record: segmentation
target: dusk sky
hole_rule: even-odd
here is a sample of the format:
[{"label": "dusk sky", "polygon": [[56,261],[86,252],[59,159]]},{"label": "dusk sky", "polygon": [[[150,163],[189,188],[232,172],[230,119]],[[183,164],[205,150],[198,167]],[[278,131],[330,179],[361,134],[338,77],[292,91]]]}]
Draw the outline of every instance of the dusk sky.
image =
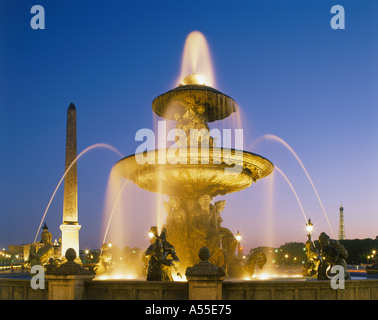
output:
[{"label": "dusk sky", "polygon": [[[217,89],[232,97],[240,107],[244,131],[244,149],[266,157],[288,177],[297,193],[306,215],[313,221],[315,239],[322,231],[337,238],[340,202],[344,208],[346,238],[376,238],[378,232],[378,0],[238,1],[91,1],[3,0],[0,5],[0,247],[32,242],[54,189],[64,173],[67,107],[73,102],[77,110],[78,153],[95,143],[106,143],[116,148],[125,156],[133,154],[140,143],[133,139],[140,128],[154,128],[151,103],[155,97],[175,87],[180,70],[186,35],[195,30],[202,32],[210,48]],[[276,171],[244,191],[216,197],[214,201],[225,199],[227,203],[222,215],[224,226],[234,232],[240,231],[246,251],[260,245],[280,246],[286,242],[306,242],[305,220],[294,194],[281,174]],[[80,248],[99,248],[104,236],[104,206],[109,172],[120,156],[109,149],[99,148],[90,151],[78,161]],[[122,226],[128,240],[125,244],[145,248],[148,244],[147,231],[158,222],[151,201],[154,196],[131,185],[125,191],[130,205]],[[54,198],[45,220],[55,240],[60,237],[59,227],[62,222],[63,184]],[[275,135],[287,142],[297,153],[311,177],[330,221],[331,231],[315,193],[301,167],[289,150],[276,141],[266,139],[254,144],[255,139],[267,134]],[[45,30],[34,30],[29,23],[33,16],[29,11],[36,4],[45,8]],[[331,28],[331,6],[342,4],[345,10],[345,30]]]}]

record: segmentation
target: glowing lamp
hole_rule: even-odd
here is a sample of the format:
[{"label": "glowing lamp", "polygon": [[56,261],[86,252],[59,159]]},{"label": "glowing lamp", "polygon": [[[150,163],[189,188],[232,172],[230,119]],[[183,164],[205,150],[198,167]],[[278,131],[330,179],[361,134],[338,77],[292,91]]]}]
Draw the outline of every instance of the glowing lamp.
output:
[{"label": "glowing lamp", "polygon": [[310,218],[309,218],[307,223],[306,225],[306,229],[309,235],[311,234],[313,229],[313,225]]},{"label": "glowing lamp", "polygon": [[235,236],[236,239],[239,243],[241,241],[242,237],[240,233],[239,234],[239,230]]}]

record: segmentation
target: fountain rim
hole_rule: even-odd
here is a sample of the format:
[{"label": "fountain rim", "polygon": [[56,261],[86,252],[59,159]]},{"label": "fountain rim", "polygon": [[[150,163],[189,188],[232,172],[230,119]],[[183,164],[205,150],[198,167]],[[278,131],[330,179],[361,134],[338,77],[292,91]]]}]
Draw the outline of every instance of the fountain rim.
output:
[{"label": "fountain rim", "polygon": [[[209,150],[215,150],[213,149],[224,150],[228,150],[235,153],[236,152],[241,152],[244,154],[242,155],[247,154],[261,159],[271,165],[272,169],[268,174],[264,176],[264,177],[268,175],[273,172],[274,168],[274,164],[268,159],[265,157],[250,151],[237,149],[232,148],[216,147],[209,147]],[[164,150],[168,151],[170,149],[168,148],[157,148],[155,149],[150,149],[142,152],[131,154],[122,158],[116,162],[113,168],[119,163],[125,159],[135,157],[136,155],[140,155],[149,152],[154,152],[155,154],[159,152],[159,150]],[[170,164],[164,164],[167,165],[172,165]],[[199,165],[197,164],[192,164],[195,165]],[[188,149],[190,148],[189,146]]]},{"label": "fountain rim", "polygon": [[[130,155],[119,160],[113,167],[115,173],[119,176],[136,184],[141,188],[148,191],[169,194],[182,194],[187,185],[191,185],[193,189],[193,195],[198,194],[205,190],[213,197],[217,195],[222,195],[242,190],[251,186],[253,182],[264,178],[273,172],[274,166],[272,162],[264,157],[254,153],[246,151],[228,148],[218,148],[216,147],[211,150],[217,149],[217,153],[213,152],[211,158],[209,153],[209,163],[203,164],[199,160],[197,164],[190,163],[192,155],[184,155],[189,161],[185,163],[179,163],[171,164],[167,160],[165,164],[149,163],[147,159],[145,164],[138,163],[135,159],[136,155],[147,155],[147,151],[142,152]],[[205,172],[214,172],[210,176],[210,180],[205,179],[201,182],[195,178],[189,184],[185,179],[179,184],[180,179],[171,182],[172,188],[165,189],[165,192],[157,191],[156,174],[160,170],[164,170],[169,176],[176,170],[183,170],[189,173],[198,167],[199,177],[207,176]],[[150,158],[156,160],[159,155],[158,152],[162,150],[168,152],[169,148],[149,150],[155,158]],[[232,174],[223,173],[219,173],[219,170],[229,167]],[[225,180],[217,188],[212,181],[220,179]],[[144,183],[146,174],[151,175],[146,184]],[[200,151],[194,155],[194,157],[201,156]],[[236,160],[237,167],[235,167],[235,162],[229,163],[230,160]],[[227,153],[225,158],[225,151],[230,152],[231,156]],[[242,152],[242,155],[236,153],[237,151]],[[236,181],[235,176],[240,176]],[[213,160],[220,160],[220,163]],[[241,170],[236,169],[241,166]],[[202,158],[197,159],[202,161]],[[174,186],[178,187],[175,190]],[[163,184],[167,185],[165,181]]]}]

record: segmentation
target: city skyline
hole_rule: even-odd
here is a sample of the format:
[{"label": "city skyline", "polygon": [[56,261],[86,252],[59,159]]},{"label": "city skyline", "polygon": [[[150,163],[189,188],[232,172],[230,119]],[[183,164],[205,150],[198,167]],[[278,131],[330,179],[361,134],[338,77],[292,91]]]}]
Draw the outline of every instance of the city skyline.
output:
[{"label": "city skyline", "polygon": [[[135,133],[142,128],[154,129],[157,119],[152,113],[151,102],[157,96],[175,87],[180,71],[185,38],[192,31],[197,30],[203,33],[209,45],[215,76],[215,88],[232,97],[238,103],[244,131],[244,150],[254,152],[268,159],[286,175],[296,192],[306,215],[314,224],[314,238],[324,231],[332,236],[326,217],[306,174],[289,149],[277,140],[266,138],[268,134],[282,139],[295,151],[311,177],[327,214],[335,239],[338,235],[340,203],[343,207],[346,239],[375,238],[378,234],[378,175],[377,164],[378,112],[378,3],[367,0],[364,5],[351,1],[344,1],[346,30],[333,30],[330,25],[332,1],[298,1],[282,4],[277,1],[258,3],[242,1],[236,5],[224,0],[217,3],[192,1],[191,6],[169,1],[163,4],[142,2],[132,4],[115,1],[107,7],[94,1],[54,3],[43,1],[37,3],[45,7],[46,25],[45,30],[33,30],[30,26],[32,1],[11,2],[1,3],[2,72],[0,79],[2,89],[0,131],[0,247],[33,242],[46,206],[64,171],[66,115],[70,103],[74,103],[77,110],[78,153],[96,143],[108,144],[126,156],[133,154],[141,142],[135,141]],[[240,230],[246,250],[259,246],[278,246],[287,242],[306,241],[306,222],[292,190],[280,172],[276,169],[273,174],[240,192],[216,197],[213,201],[226,200],[222,225],[235,233]],[[104,212],[107,183],[111,168],[120,158],[119,154],[107,148],[96,148],[84,155],[78,162],[78,197],[80,233],[80,248],[100,248],[106,223]],[[154,206],[157,196],[129,184],[124,200],[130,204],[123,223],[127,245],[145,247],[148,243],[147,232],[157,221]],[[44,220],[55,238],[59,238],[63,209],[63,184],[53,200]],[[222,128],[232,128],[233,118],[213,124]]]}]

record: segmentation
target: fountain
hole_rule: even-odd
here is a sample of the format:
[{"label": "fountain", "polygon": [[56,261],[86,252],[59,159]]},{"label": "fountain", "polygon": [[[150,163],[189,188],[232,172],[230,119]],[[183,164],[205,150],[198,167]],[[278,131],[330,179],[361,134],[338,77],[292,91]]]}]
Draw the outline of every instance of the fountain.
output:
[{"label": "fountain", "polygon": [[175,121],[175,145],[168,148],[151,150],[125,157],[116,163],[113,169],[116,174],[135,183],[139,187],[148,191],[166,195],[170,198],[164,205],[167,212],[165,227],[167,231],[167,239],[176,249],[182,271],[198,262],[198,252],[201,247],[208,247],[212,255],[211,262],[227,270],[235,255],[235,238],[231,231],[221,226],[221,213],[225,205],[224,199],[211,203],[215,197],[242,190],[251,186],[254,182],[267,176],[273,171],[274,165],[264,157],[247,151],[217,146],[207,123],[225,119],[238,110],[237,103],[230,97],[206,84],[206,78],[200,73],[186,74],[179,86],[155,98],[152,103],[152,108],[155,114],[165,119]]},{"label": "fountain", "polygon": [[[214,80],[208,48],[204,38],[199,32],[189,34],[179,83],[177,87],[155,98],[152,103],[152,110],[156,116],[175,122],[174,135],[167,136],[173,144],[167,148],[165,142],[163,148],[143,151],[121,159],[114,165],[109,180],[108,192],[112,195],[107,204],[110,215],[107,221],[99,263],[94,266],[97,281],[93,281],[94,274],[75,262],[76,254],[75,249],[67,248],[65,255],[66,261],[59,266],[52,263],[46,265],[49,287],[46,291],[30,292],[29,280],[8,281],[0,281],[0,296],[5,300],[18,298],[29,299],[137,299],[141,300],[200,299],[332,299],[377,299],[378,281],[353,281],[345,271],[347,283],[345,290],[335,290],[329,283],[332,267],[339,266],[345,270],[347,253],[342,245],[322,232],[317,243],[311,240],[312,224],[309,218],[306,226],[308,231],[307,252],[309,263],[305,265],[305,277],[291,281],[271,281],[279,275],[262,274],[258,285],[252,278],[256,265],[261,269],[268,259],[263,252],[255,251],[247,257],[241,258],[240,241],[231,231],[222,225],[221,213],[227,203],[223,200],[214,201],[216,197],[240,191],[272,173],[274,168],[285,178],[296,198],[306,221],[304,210],[292,185],[284,173],[267,159],[261,156],[238,147],[232,148],[228,139],[223,139],[227,146],[218,144],[208,123],[227,119],[238,111],[238,105],[232,98],[214,88]],[[169,197],[164,204],[167,215],[165,223],[158,217],[158,226],[151,229],[150,245],[146,252],[130,248],[122,251],[109,242],[105,243],[112,220],[121,210],[120,198],[130,181],[143,190]],[[32,263],[44,264],[46,259],[45,253],[52,254],[51,235],[44,226],[42,251],[32,248]],[[58,184],[43,215],[37,235],[53,198],[62,181],[81,156],[93,148],[103,147],[119,153],[115,148],[105,144],[97,144],[89,147],[72,160]],[[299,158],[287,143],[272,134],[263,137],[280,142],[290,150],[304,170],[313,188],[328,222],[328,218],[312,181]],[[163,280],[172,280],[171,268],[179,274],[188,276],[188,283],[167,282]],[[144,260],[144,265],[148,266],[147,281],[143,278],[144,269],[139,267],[147,254],[151,256],[149,261]],[[312,277],[316,276],[319,281],[305,281]],[[204,71],[202,58],[208,62]],[[228,281],[223,282],[225,274],[229,276]],[[176,268],[177,260],[181,264]],[[235,256],[236,247],[239,255]]]}]

